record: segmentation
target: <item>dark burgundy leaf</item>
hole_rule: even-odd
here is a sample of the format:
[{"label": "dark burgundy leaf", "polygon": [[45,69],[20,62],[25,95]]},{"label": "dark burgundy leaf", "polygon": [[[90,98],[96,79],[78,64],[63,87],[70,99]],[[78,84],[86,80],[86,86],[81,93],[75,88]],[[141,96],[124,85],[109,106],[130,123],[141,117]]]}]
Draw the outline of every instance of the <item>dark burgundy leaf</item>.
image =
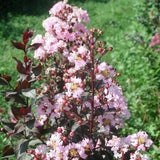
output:
[{"label": "dark burgundy leaf", "polygon": [[12,105],[11,109],[12,113],[17,120],[18,120],[23,116],[20,111],[20,108],[18,107],[13,107]]},{"label": "dark burgundy leaf", "polygon": [[11,40],[12,45],[18,49],[20,49],[24,51],[25,49],[25,45],[20,42],[15,42]]},{"label": "dark burgundy leaf", "polygon": [[11,81],[11,76],[3,75],[1,75],[2,78],[9,82]]},{"label": "dark burgundy leaf", "polygon": [[37,67],[33,68],[32,69],[32,70],[35,75],[36,76],[37,76],[41,73],[42,69],[42,65],[39,63]]},{"label": "dark burgundy leaf", "polygon": [[30,106],[28,107],[20,107],[20,111],[22,115],[26,115],[31,112],[31,107]]},{"label": "dark burgundy leaf", "polygon": [[19,91],[23,89],[28,89],[30,86],[29,82],[26,80],[19,82],[16,88],[14,89],[17,91]]},{"label": "dark burgundy leaf", "polygon": [[19,60],[17,58],[13,57],[13,58],[17,63],[17,71],[22,74],[26,74],[26,69],[23,65],[23,63]]},{"label": "dark burgundy leaf", "polygon": [[5,92],[1,92],[3,96],[4,96],[6,101],[13,102],[21,103],[22,104],[26,105],[26,103],[24,99],[25,98],[23,98],[16,92],[11,91],[7,91]]},{"label": "dark burgundy leaf", "polygon": [[29,74],[31,70],[33,63],[33,62],[34,61],[30,60],[27,65],[26,68],[26,74]]},{"label": "dark burgundy leaf", "polygon": [[34,32],[31,30],[28,29],[24,32],[23,37],[23,41],[25,45],[26,45],[31,37],[32,37]]},{"label": "dark burgundy leaf", "polygon": [[8,146],[3,147],[2,152],[2,157],[5,158],[6,156],[6,159],[9,155],[10,156],[14,154],[14,150],[10,145],[6,145]]},{"label": "dark burgundy leaf", "polygon": [[10,136],[13,135],[13,132],[11,132],[7,134],[7,138],[8,140]]},{"label": "dark burgundy leaf", "polygon": [[30,50],[35,50],[39,48],[39,47],[43,45],[40,43],[35,43],[33,44],[28,46],[27,49]]},{"label": "dark burgundy leaf", "polygon": [[0,78],[0,85],[8,85],[8,84],[7,80],[6,80],[1,77]]},{"label": "dark burgundy leaf", "polygon": [[24,62],[26,63],[30,60],[29,59],[25,54],[24,58]]}]

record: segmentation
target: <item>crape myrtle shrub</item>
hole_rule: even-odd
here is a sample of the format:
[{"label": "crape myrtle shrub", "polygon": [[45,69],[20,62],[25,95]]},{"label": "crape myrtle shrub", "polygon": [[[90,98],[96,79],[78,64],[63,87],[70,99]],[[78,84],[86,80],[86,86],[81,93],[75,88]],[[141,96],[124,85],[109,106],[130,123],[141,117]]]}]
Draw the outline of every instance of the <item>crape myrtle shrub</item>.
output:
[{"label": "crape myrtle shrub", "polygon": [[[27,29],[23,35],[22,42],[11,41],[14,47],[23,51],[24,57],[22,61],[13,56],[13,58],[17,63],[17,70],[20,76],[16,86],[11,86],[11,76],[0,74],[0,84],[9,86],[7,90],[1,92],[8,104],[10,102],[11,109],[10,112],[10,118],[1,120],[2,125],[1,132],[6,135],[9,141],[8,145],[3,147],[3,158],[14,156],[18,159],[51,160],[71,160],[86,159],[90,160],[94,159],[105,160],[117,159],[130,160],[150,160],[145,152],[152,145],[152,141],[148,137],[147,133],[143,131],[124,137],[119,137],[118,130],[124,128],[124,120],[129,118],[130,114],[121,87],[116,81],[116,77],[120,76],[110,64],[101,61],[102,56],[113,50],[112,47],[106,47],[106,42],[98,40],[103,32],[99,29],[87,29],[85,23],[89,22],[88,12],[74,6],[74,8],[65,2],[57,2],[49,11],[50,16],[43,21],[43,26],[46,32],[44,35],[38,34],[30,43],[29,39],[33,36],[33,31]],[[34,59],[30,58],[31,50],[34,50]]]}]

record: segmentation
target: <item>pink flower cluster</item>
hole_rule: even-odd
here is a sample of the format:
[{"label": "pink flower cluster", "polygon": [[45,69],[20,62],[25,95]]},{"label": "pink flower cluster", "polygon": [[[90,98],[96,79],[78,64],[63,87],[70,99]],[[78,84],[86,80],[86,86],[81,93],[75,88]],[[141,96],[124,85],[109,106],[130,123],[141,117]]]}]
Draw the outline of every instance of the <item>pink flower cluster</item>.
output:
[{"label": "pink flower cluster", "polygon": [[[119,129],[124,127],[124,120],[130,118],[130,113],[128,109],[127,104],[120,85],[116,81],[116,77],[119,75],[112,66],[105,62],[101,62],[101,59],[107,52],[112,50],[112,47],[107,48],[104,42],[98,40],[103,31],[94,28],[90,30],[87,29],[84,24],[89,22],[88,13],[80,8],[70,6],[64,2],[58,2],[49,10],[50,17],[43,21],[43,26],[46,32],[44,36],[39,34],[32,40],[32,44],[41,43],[41,46],[34,51],[34,58],[39,60],[43,65],[44,63],[43,74],[38,78],[43,81],[42,88],[43,92],[37,93],[42,99],[39,100],[39,104],[36,109],[36,118],[35,127],[42,129],[52,130],[52,133],[44,136],[43,144],[36,147],[37,148],[29,151],[29,152],[34,158],[48,160],[71,160],[86,159],[90,155],[92,156],[98,152],[107,152],[108,148],[109,148],[113,151],[114,157],[124,159],[125,155],[131,150],[135,150],[130,155],[130,160],[136,160],[137,157],[148,160],[148,156],[140,154],[140,151],[145,151],[150,147],[152,143],[145,132],[140,132],[136,134],[128,136],[127,138],[119,138],[115,136],[109,141],[110,137]],[[104,144],[104,138],[108,139],[105,146]]]},{"label": "pink flower cluster", "polygon": [[[82,21],[86,23],[90,22],[89,21],[89,18],[87,12],[81,9],[82,8],[73,7],[63,2],[59,2],[51,8],[49,12],[50,13],[50,17],[43,21],[43,26],[46,32],[44,36],[44,38],[42,35],[38,35],[32,40],[32,44],[35,43],[39,43],[43,44],[36,50],[34,54],[34,58],[38,59],[42,59],[48,56],[49,55],[54,54],[61,50],[63,50],[63,54],[68,57],[69,61],[74,61],[72,57],[74,53],[70,52],[74,49],[72,48],[68,51],[67,42],[74,42],[78,43],[77,38],[80,37],[78,36],[83,37],[85,33],[89,32],[85,26],[81,23]],[[74,55],[79,59],[86,56],[85,55],[88,49],[86,49],[81,46],[80,47],[77,51],[82,50],[78,53]],[[84,65],[85,61],[78,61],[80,62],[76,62]]]},{"label": "pink flower cluster", "polygon": [[127,154],[129,154],[130,160],[138,160],[136,159],[143,160],[149,160],[149,158],[145,153],[144,155],[140,152],[143,151],[147,151],[147,150],[152,144],[152,142],[149,138],[148,140],[148,136],[145,131],[141,131],[137,133],[124,138],[120,138],[116,136],[113,136],[112,140],[106,141],[106,146],[109,146],[113,152],[114,153],[114,157],[117,158],[124,159]]},{"label": "pink flower cluster", "polygon": [[[40,145],[34,150],[30,150],[29,152],[32,156],[33,157],[38,159],[39,158],[43,158],[43,160],[52,160],[50,159],[59,160],[67,160],[71,159],[75,160],[79,160],[79,158],[86,159],[87,157],[87,153],[92,151],[94,147],[92,141],[86,138],[82,140],[82,141],[78,143],[74,143],[74,142],[67,145],[64,145],[64,144],[67,140],[65,136],[63,136],[62,129],[64,133],[64,131],[62,128],[58,128],[57,132],[53,133],[50,138],[46,143],[46,145]],[[47,149],[47,145],[50,149],[48,151]]]}]

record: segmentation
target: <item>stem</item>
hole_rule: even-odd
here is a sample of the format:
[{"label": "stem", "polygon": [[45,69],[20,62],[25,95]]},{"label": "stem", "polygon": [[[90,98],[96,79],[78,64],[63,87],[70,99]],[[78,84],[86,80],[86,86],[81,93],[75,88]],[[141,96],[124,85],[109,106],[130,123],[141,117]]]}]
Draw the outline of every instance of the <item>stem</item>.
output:
[{"label": "stem", "polygon": [[94,112],[94,81],[95,77],[94,72],[94,54],[95,53],[91,52],[91,58],[92,62],[91,69],[91,94],[92,92],[91,101],[91,108],[90,123],[89,128],[90,138],[92,138],[92,131],[94,123],[94,114],[93,116]]},{"label": "stem", "polygon": [[[26,130],[25,128],[24,132],[24,136],[27,140]],[[25,116],[24,115],[23,120],[25,124],[26,122]]]}]

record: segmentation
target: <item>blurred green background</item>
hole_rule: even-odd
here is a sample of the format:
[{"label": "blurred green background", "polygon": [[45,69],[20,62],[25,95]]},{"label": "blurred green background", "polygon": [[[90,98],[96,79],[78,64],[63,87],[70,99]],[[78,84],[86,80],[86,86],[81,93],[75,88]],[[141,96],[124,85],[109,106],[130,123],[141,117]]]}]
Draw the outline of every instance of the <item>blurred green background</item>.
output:
[{"label": "blurred green background", "polygon": [[[104,32],[102,39],[106,41],[109,46],[113,46],[113,51],[105,56],[104,60],[114,66],[121,75],[118,80],[124,92],[132,117],[126,123],[126,127],[121,131],[121,135],[123,136],[134,133],[140,130],[143,130],[147,132],[154,143],[152,147],[149,151],[149,154],[152,160],[160,160],[160,76],[160,53],[155,53],[149,46],[150,39],[156,31],[155,28],[158,28],[155,23],[150,21],[150,17],[149,13],[151,9],[157,14],[156,6],[153,7],[154,1],[150,0],[73,0],[69,0],[69,3],[87,10],[90,18],[89,28],[94,27],[101,28]],[[23,33],[28,27],[35,31],[35,35],[39,33],[44,33],[44,31],[41,24],[44,19],[48,17],[48,11],[56,1],[52,0],[0,0],[0,73],[11,75],[15,81],[18,75],[15,70],[16,64],[12,57],[13,56],[21,58],[22,53],[12,47],[10,40],[21,41],[21,37]],[[0,119],[7,113],[8,106],[0,95]],[[8,143],[6,138],[1,133],[0,138],[1,143],[0,146],[0,152],[2,149],[4,144]],[[1,86],[0,90],[4,90]],[[147,5],[150,1],[150,6]]]}]

